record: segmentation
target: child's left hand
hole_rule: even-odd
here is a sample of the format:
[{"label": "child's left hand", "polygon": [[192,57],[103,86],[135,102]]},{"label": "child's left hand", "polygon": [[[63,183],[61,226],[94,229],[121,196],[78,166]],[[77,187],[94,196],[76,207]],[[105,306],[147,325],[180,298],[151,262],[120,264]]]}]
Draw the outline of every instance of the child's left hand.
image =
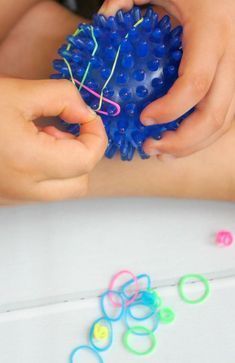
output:
[{"label": "child's left hand", "polygon": [[216,1],[208,0],[106,0],[100,11],[107,15],[113,14],[119,9],[129,10],[134,5],[141,5],[149,3],[162,6],[177,19],[184,27],[183,41],[184,45],[184,53],[179,72],[179,77],[167,95],[150,104],[143,112],[141,116],[142,123],[146,125],[161,123],[176,119],[196,105],[196,111],[184,121],[176,132],[166,132],[162,140],[158,141],[149,139],[145,144],[145,152],[151,155],[157,155],[166,154],[178,157],[188,155],[207,147],[218,139],[230,128],[235,112],[235,0]]}]

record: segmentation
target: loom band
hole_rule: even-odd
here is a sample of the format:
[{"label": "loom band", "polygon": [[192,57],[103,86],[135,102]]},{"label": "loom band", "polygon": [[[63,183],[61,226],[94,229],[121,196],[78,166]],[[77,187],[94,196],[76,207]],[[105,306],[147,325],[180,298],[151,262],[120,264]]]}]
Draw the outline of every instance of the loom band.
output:
[{"label": "loom band", "polygon": [[[153,315],[147,319],[143,319],[142,321],[146,321],[150,319],[151,318],[153,320],[153,324],[152,329],[149,329],[148,327],[148,331],[152,333],[156,332],[157,328],[158,329],[160,321],[159,314],[157,311]],[[126,311],[125,318],[125,322],[127,329],[133,328],[131,327],[128,321],[130,316]],[[144,332],[142,333],[136,333],[136,335],[148,335]],[[132,317],[132,320],[136,320],[138,319],[133,319]],[[141,326],[144,327],[145,329],[145,326]],[[138,320],[139,322],[139,319]]]},{"label": "loom band", "polygon": [[[210,293],[210,289],[209,282],[205,277],[198,274],[189,274],[184,276],[179,280],[178,287],[179,294],[181,298],[185,303],[192,304],[198,304],[204,302],[208,297]],[[204,287],[204,292],[199,298],[195,299],[191,299],[185,295],[184,288],[188,281],[195,280],[202,283]]]},{"label": "loom band", "polygon": [[[116,111],[112,116],[114,117],[119,115],[121,111],[121,108],[119,104],[111,100],[106,98],[107,97],[103,97],[103,101],[104,101],[116,107]],[[82,85],[82,89],[83,88],[92,94],[96,97],[100,99],[101,97],[102,96],[90,88],[86,86],[80,82],[76,79],[74,79],[74,82],[78,84],[79,86]],[[97,111],[97,112],[106,115],[110,115],[107,112],[100,110]]]},{"label": "loom band", "polygon": [[160,297],[156,291],[152,290],[152,292],[154,295],[154,306],[158,309],[163,305],[163,301],[161,297]]},{"label": "loom band", "polygon": [[166,307],[162,307],[164,308],[160,309],[159,313],[160,323],[165,324],[169,324],[173,323],[173,322],[175,319],[175,315],[174,311],[170,308]]},{"label": "loom band", "polygon": [[162,300],[158,294],[157,293],[157,292],[151,289],[144,291],[146,290],[140,291],[139,296],[136,300],[138,302],[142,302],[153,306],[157,309],[159,309],[162,305],[163,304]]},{"label": "loom band", "polygon": [[[90,26],[89,29],[91,33],[92,39],[93,40],[95,45],[93,50],[92,55],[93,57],[96,53],[98,48],[98,44],[96,38],[94,34],[94,30],[93,26]],[[88,74],[89,70],[91,66],[91,62],[89,62],[86,69],[80,85],[79,90],[80,91],[83,85],[84,84]]]},{"label": "loom band", "polygon": [[[129,299],[133,296],[129,296],[126,292],[127,288],[128,288],[134,283],[134,279],[132,277],[132,279],[128,281],[124,284],[121,286],[120,290],[124,297],[124,298]],[[146,289],[150,289],[151,285],[151,280],[149,275],[145,274],[139,274],[141,275],[137,275],[136,277],[138,281],[142,279],[146,279],[147,283],[146,285]]]},{"label": "loom band", "polygon": [[[122,270],[113,277],[111,281],[109,286],[109,290],[114,290],[114,287],[115,283],[118,279],[120,277],[127,274],[131,276],[134,281],[135,287],[135,293],[134,293],[132,298],[128,299],[129,300],[125,302],[125,307],[127,307],[133,303],[136,299],[138,297],[139,289],[140,291],[139,286],[137,278],[131,271],[127,270]],[[116,303],[110,298],[111,303],[116,307],[117,307],[120,305]]]},{"label": "loom band", "polygon": [[[134,302],[133,304],[128,307],[126,311],[133,320],[142,321],[146,320],[150,318],[155,314],[156,310],[156,308],[152,305],[146,304],[148,303],[140,302]],[[147,307],[149,310],[149,312],[145,315],[141,317],[135,316],[132,310],[137,307]]]},{"label": "loom band", "polygon": [[[100,299],[101,309],[102,313],[105,318],[110,321],[113,322],[119,321],[123,317],[125,310],[125,303],[123,298],[121,294],[117,291],[111,290],[107,290],[106,292],[101,295],[101,301]],[[115,317],[111,317],[107,312],[107,311],[105,307],[105,298],[109,296],[109,300],[111,303],[113,307],[115,303],[116,304],[115,308],[119,308],[120,309],[120,313]],[[110,296],[111,294],[118,296],[119,299],[120,297],[121,303],[122,304],[117,303],[119,304],[113,302]]]},{"label": "loom band", "polygon": [[[91,346],[96,350],[100,352],[103,352],[107,350],[112,346],[113,340],[113,330],[112,325],[110,319],[107,319],[106,317],[102,317],[98,319],[92,324],[89,334],[89,341]],[[107,339],[104,335],[104,339],[101,334],[100,337],[101,338],[95,336],[95,332],[96,328],[99,324],[100,326],[100,332],[102,335],[102,328],[107,328],[108,330],[108,335]],[[107,340],[108,339],[108,343],[103,347],[99,347],[95,342],[96,341]],[[105,326],[102,325],[102,322],[105,322]]]},{"label": "loom band", "polygon": [[86,350],[92,353],[96,357],[98,362],[100,363],[104,363],[103,359],[102,358],[98,352],[96,350],[89,346],[84,346],[86,345],[82,346],[81,346],[74,349],[70,355],[69,359],[69,363],[76,363],[78,362],[78,358],[77,360],[76,358],[77,362],[75,362],[74,358],[77,353],[82,350]]},{"label": "loom band", "polygon": [[[148,355],[152,353],[156,349],[157,343],[156,337],[153,332],[151,332],[148,328],[141,326],[135,326],[127,330],[123,337],[123,341],[124,347],[131,353],[140,356]],[[148,336],[150,340],[151,344],[149,348],[147,350],[143,351],[142,351],[135,349],[130,345],[129,340],[130,336],[133,335],[141,335],[135,333],[138,332],[138,331],[146,334],[144,335],[147,336]]]},{"label": "loom band", "polygon": [[[97,109],[96,110],[97,112],[101,109],[103,100],[104,100],[103,93],[105,88],[106,88],[114,74],[115,70],[119,57],[121,49],[121,44],[120,44],[117,51],[116,56],[113,63],[112,67],[111,72],[103,87],[101,91],[101,95],[99,105]],[[144,20],[143,16],[142,18],[137,21],[134,25],[134,27],[136,27],[141,24]],[[128,39],[129,35],[129,33],[128,32],[125,36],[125,39]]]}]

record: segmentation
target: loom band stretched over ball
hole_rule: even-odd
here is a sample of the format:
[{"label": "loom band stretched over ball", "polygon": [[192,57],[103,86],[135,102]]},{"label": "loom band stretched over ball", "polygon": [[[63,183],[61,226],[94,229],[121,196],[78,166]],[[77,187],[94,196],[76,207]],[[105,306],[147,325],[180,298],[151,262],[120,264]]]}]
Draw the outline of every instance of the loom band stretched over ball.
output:
[{"label": "loom band stretched over ball", "polygon": [[[98,49],[98,44],[94,33],[94,29],[93,26],[90,26],[89,28],[91,33],[92,39],[93,40],[95,45],[92,53],[92,57],[95,56],[96,53]],[[80,88],[79,86],[79,91],[81,91],[81,89],[83,86],[85,82],[89,72],[91,66],[91,62],[89,62],[86,69],[83,77],[81,81]]]},{"label": "loom band stretched over ball", "polygon": [[[103,101],[104,101],[116,107],[116,112],[112,115],[110,116],[114,117],[119,115],[121,111],[121,108],[119,104],[105,97],[103,97]],[[101,95],[96,92],[90,88],[86,86],[80,82],[76,79],[73,78],[75,83],[79,84],[77,85],[82,85],[82,89],[83,88],[92,94],[96,97],[100,99]],[[95,111],[100,114],[109,115],[108,112],[107,112],[100,110]]]},{"label": "loom band stretched over ball", "polygon": [[[181,298],[185,303],[192,304],[196,304],[204,302],[208,297],[210,293],[210,288],[208,280],[205,277],[198,274],[189,274],[184,276],[179,280],[178,287],[179,294]],[[191,299],[188,297],[186,295],[184,291],[185,286],[190,280],[195,280],[202,283],[204,287],[204,293],[199,298],[195,299]]]},{"label": "loom band stretched over ball", "polygon": [[[124,333],[123,341],[124,347],[131,353],[140,356],[148,355],[152,353],[156,349],[157,343],[156,337],[153,332],[151,332],[148,328],[141,326],[134,326],[126,331],[125,335]],[[151,345],[148,349],[144,351],[140,351],[132,347],[129,342],[130,335],[140,335],[140,334],[136,334],[137,332],[141,332],[146,334],[142,334],[149,337],[151,341]]]},{"label": "loom band stretched over ball", "polygon": [[[156,308],[152,305],[146,304],[148,303],[140,302],[134,302],[133,304],[128,307],[127,308],[126,312],[133,320],[142,321],[146,320],[150,318],[155,314],[156,310]],[[135,316],[132,310],[137,307],[144,307],[149,309],[149,312],[145,315],[141,317]]]},{"label": "loom band stretched over ball", "polygon": [[[74,78],[72,70],[70,65],[68,61],[64,58],[63,59],[68,68],[71,80],[74,85],[78,84],[79,86],[85,89],[96,97],[99,98],[102,96],[90,88],[86,86]],[[104,102],[106,102],[116,107],[116,112],[112,115],[110,115],[110,116],[114,117],[119,115],[121,111],[121,108],[119,104],[105,97],[102,98]],[[107,112],[100,110],[96,110],[97,113],[103,114],[107,116],[109,115]]]},{"label": "loom band stretched over ball", "polygon": [[[152,316],[147,319],[140,320],[142,321],[146,321],[150,319],[154,320],[153,321],[153,325],[152,329],[148,329],[149,332],[154,333],[158,329],[160,321],[159,314],[157,311]],[[125,322],[127,329],[129,329],[133,327],[130,325],[128,320],[129,320],[130,315],[126,312],[125,315]],[[142,333],[136,333],[136,335],[148,335],[144,332]],[[137,321],[135,320],[140,321],[139,319],[133,319],[131,316],[131,319]],[[144,326],[143,326],[144,328],[146,327]],[[135,334],[134,332],[133,334]]]},{"label": "loom band stretched over ball", "polygon": [[[125,303],[123,298],[120,292],[113,290],[107,290],[106,292],[101,295],[101,301],[100,299],[101,309],[102,313],[105,318],[110,321],[113,322],[119,321],[123,317],[125,310]],[[115,303],[116,304],[115,308],[119,308],[120,309],[120,313],[115,317],[111,317],[107,312],[106,308],[105,307],[105,298],[109,297],[109,300],[112,304],[114,307],[114,302],[113,301],[110,295],[115,295],[119,297],[121,301],[121,304],[119,304]]]},{"label": "loom band stretched over ball", "polygon": [[[128,281],[124,284],[121,286],[120,291],[127,300],[133,297],[133,295],[131,296],[126,293],[126,290],[134,283],[134,279],[132,277],[132,279]],[[151,285],[151,280],[149,275],[147,274],[140,274],[136,276],[136,277],[138,281],[144,279],[146,279],[147,283],[146,285],[146,289],[150,289]]]},{"label": "loom band stretched over ball", "polygon": [[[102,317],[98,319],[92,324],[89,334],[89,341],[91,346],[96,350],[100,352],[103,352],[107,350],[112,346],[113,340],[113,330],[111,320],[106,318],[107,317]],[[102,326],[102,322],[105,322],[105,328],[108,328],[109,333],[108,336],[108,342],[104,347],[100,347],[94,342],[96,341],[103,340],[103,338],[97,339],[94,335],[96,326],[99,325],[100,325],[101,330],[103,328]]]},{"label": "loom band stretched over ball", "polygon": [[160,309],[159,313],[160,323],[165,324],[169,324],[173,323],[173,322],[175,319],[175,315],[174,311],[170,308],[166,307],[162,307],[164,308]]},{"label": "loom band stretched over ball", "polygon": [[[129,300],[125,302],[125,307],[127,307],[133,303],[136,299],[138,296],[139,291],[140,291],[137,277],[130,271],[128,270],[122,270],[113,277],[111,281],[109,286],[109,290],[114,290],[114,287],[117,280],[123,275],[130,275],[134,281],[135,289],[135,291],[132,297],[133,298],[127,299]],[[118,305],[120,304],[116,303],[110,298],[111,303],[116,307],[120,306]]]},{"label": "loom band stretched over ball", "polygon": [[[111,79],[112,78],[116,68],[120,53],[121,49],[121,44],[120,44],[117,51],[116,56],[114,60],[110,75],[109,76],[102,88],[101,93],[100,101],[97,109],[95,110],[98,111],[101,109],[103,100],[104,100],[103,94],[105,89],[109,83]],[[144,18],[141,18],[135,23],[133,27],[135,28],[139,26],[144,20]],[[125,37],[125,39],[128,39],[129,35],[129,33],[127,33]]]},{"label": "loom band stretched over ball", "polygon": [[74,349],[71,354],[69,358],[69,363],[76,363],[78,362],[78,359],[76,359],[77,362],[75,362],[74,358],[75,356],[79,351],[86,350],[92,353],[96,358],[99,363],[104,363],[103,359],[102,358],[98,352],[96,350],[89,346],[84,346],[86,345],[82,346],[81,346]]}]

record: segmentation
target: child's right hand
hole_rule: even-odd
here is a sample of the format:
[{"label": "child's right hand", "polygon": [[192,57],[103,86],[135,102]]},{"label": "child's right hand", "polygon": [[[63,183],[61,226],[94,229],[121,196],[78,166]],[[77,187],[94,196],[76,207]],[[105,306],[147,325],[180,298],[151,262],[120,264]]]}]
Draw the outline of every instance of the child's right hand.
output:
[{"label": "child's right hand", "polygon": [[[0,79],[0,108],[1,112],[0,127],[0,203],[6,204],[24,201],[40,201],[59,200],[83,196],[87,192],[88,182],[88,174],[102,157],[106,147],[106,134],[101,119],[90,109],[84,103],[72,83],[62,80],[29,81],[10,79]],[[32,121],[42,117],[51,117],[59,116],[66,121],[81,124],[81,134],[78,138],[51,127],[45,128],[39,131]]]}]

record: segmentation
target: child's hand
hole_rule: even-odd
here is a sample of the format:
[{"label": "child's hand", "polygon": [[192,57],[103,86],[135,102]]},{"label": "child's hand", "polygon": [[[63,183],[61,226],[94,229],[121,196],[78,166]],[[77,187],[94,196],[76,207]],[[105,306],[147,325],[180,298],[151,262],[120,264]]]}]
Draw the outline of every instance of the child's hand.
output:
[{"label": "child's hand", "polygon": [[[9,79],[0,79],[0,108],[1,112],[0,127],[0,202],[6,203],[37,200],[41,201],[74,198],[84,195],[87,190],[88,174],[102,157],[106,146],[106,134],[101,119],[90,109],[84,103],[72,83],[64,80],[28,81]],[[81,123],[81,135],[76,138],[53,127],[47,127],[39,131],[32,120],[48,116],[59,116],[69,122]]]},{"label": "child's hand", "polygon": [[184,54],[179,71],[179,77],[167,95],[149,105],[142,113],[141,120],[145,125],[150,125],[176,119],[197,104],[196,110],[181,126],[176,132],[167,132],[161,141],[148,140],[145,145],[145,151],[150,155],[170,154],[178,157],[188,155],[208,146],[215,141],[229,129],[235,112],[235,0],[229,0],[218,1],[210,0],[106,0],[100,11],[108,15],[114,14],[120,8],[128,10],[135,4],[140,5],[150,3],[163,6],[170,13],[184,26]]}]

